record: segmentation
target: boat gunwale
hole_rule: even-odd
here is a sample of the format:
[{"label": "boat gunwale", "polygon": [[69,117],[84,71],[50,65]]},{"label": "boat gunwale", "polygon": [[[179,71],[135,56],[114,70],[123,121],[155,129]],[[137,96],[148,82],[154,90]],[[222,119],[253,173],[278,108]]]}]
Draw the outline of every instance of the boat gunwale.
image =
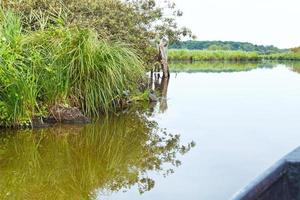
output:
[{"label": "boat gunwale", "polygon": [[231,200],[253,200],[257,199],[262,195],[275,183],[281,178],[287,174],[289,169],[290,164],[299,163],[300,163],[300,146],[293,151],[285,156],[274,164],[262,174],[249,183],[250,184],[245,187],[236,194],[234,196]]}]

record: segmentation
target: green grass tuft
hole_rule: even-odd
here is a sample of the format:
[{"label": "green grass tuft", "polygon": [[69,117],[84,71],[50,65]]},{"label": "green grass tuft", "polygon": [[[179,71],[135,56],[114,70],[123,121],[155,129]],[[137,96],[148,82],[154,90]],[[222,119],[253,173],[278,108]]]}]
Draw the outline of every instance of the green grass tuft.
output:
[{"label": "green grass tuft", "polygon": [[133,94],[137,92],[138,83],[144,74],[143,64],[137,55],[129,48],[122,44],[118,44],[99,39],[98,35],[92,30],[88,29],[57,27],[43,29],[33,32],[23,33],[19,17],[9,11],[1,13],[0,22],[0,59],[0,126],[8,126],[23,125],[31,122],[31,119],[36,116],[44,115],[44,111],[57,104],[61,104],[79,107],[87,116],[98,116],[104,112],[106,113],[114,110],[117,106],[114,102],[121,98],[125,90],[129,90]]}]

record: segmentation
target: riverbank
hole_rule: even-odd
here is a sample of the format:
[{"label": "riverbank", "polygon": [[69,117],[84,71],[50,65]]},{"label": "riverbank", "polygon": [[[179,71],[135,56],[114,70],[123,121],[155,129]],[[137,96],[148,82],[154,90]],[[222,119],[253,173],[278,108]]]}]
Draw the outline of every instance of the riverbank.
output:
[{"label": "riverbank", "polygon": [[257,52],[245,51],[220,50],[197,50],[175,49],[170,49],[169,51],[169,55],[168,57],[170,61],[251,61],[274,60],[290,60],[299,61],[300,59],[300,53],[288,52],[279,53],[271,54],[261,54]]},{"label": "riverbank", "polygon": [[[1,59],[0,78],[0,127],[27,127],[32,126],[35,119],[51,118],[59,122],[64,114],[57,111],[67,110],[72,117],[77,115],[86,119],[116,110],[125,103],[131,101],[136,96],[141,96],[144,91],[141,86],[145,75],[143,63],[135,52],[127,46],[102,39],[92,29],[71,27],[51,27],[34,31],[22,31],[22,23],[20,17],[9,11],[0,13],[0,55]],[[72,109],[79,109],[72,113]]]}]

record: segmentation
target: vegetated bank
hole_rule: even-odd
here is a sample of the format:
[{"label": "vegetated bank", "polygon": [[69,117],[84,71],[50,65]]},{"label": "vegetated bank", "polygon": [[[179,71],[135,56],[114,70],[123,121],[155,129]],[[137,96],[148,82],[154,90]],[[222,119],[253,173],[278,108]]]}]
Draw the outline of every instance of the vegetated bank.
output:
[{"label": "vegetated bank", "polygon": [[288,51],[289,52],[278,53],[262,55],[262,58],[269,60],[276,60],[283,61],[285,60],[290,61],[288,60],[293,61],[299,61],[300,59],[300,52],[296,52]]},{"label": "vegetated bank", "polygon": [[261,54],[257,52],[240,51],[224,50],[197,50],[177,49],[170,49],[169,52],[169,57],[168,57],[170,61],[226,61],[250,61],[273,60],[300,60],[300,53],[297,53],[289,51],[284,52],[280,53],[266,54]]},{"label": "vegetated bank", "polygon": [[20,18],[10,11],[4,12],[2,10],[0,20],[0,122],[0,126],[4,127],[13,126],[31,126],[34,118],[47,117],[51,116],[56,119],[63,115],[62,110],[67,111],[67,115],[78,115],[78,112],[73,113],[67,108],[79,108],[82,113],[87,117],[98,116],[103,112],[107,112],[116,108],[120,100],[124,98],[124,91],[129,91],[133,96],[139,93],[138,83],[142,78],[144,74],[143,64],[134,51],[127,47],[111,42],[99,39],[96,32],[91,29],[79,28],[55,27],[28,32],[23,32]]},{"label": "vegetated bank", "polygon": [[168,58],[172,61],[177,60],[198,61],[203,61],[224,60],[233,60],[240,61],[245,60],[252,61],[259,60],[260,58],[259,54],[256,52],[235,51],[217,50],[188,50],[184,49],[180,50],[171,49],[169,52]]},{"label": "vegetated bank", "polygon": [[[148,99],[147,85],[144,81],[145,70],[151,70],[157,61],[157,49],[154,41],[159,41],[164,35],[171,41],[179,40],[182,35],[187,36],[192,34],[189,29],[176,26],[176,17],[181,16],[182,12],[177,12],[175,5],[167,2],[158,4],[153,0],[130,1],[112,0],[93,0],[89,1],[81,0],[74,1],[48,0],[13,0],[11,1],[0,1],[0,46],[0,127],[14,127],[31,126],[35,123],[39,123],[46,119],[50,122],[57,122],[88,121],[92,117],[118,110],[133,101]],[[174,13],[167,16],[163,12]]]}]

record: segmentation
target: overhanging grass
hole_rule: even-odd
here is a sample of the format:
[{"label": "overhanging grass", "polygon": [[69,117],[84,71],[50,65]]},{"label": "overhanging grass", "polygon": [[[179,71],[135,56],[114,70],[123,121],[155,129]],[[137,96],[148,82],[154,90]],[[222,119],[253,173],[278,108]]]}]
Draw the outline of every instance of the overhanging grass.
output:
[{"label": "overhanging grass", "polygon": [[135,53],[124,45],[101,40],[95,32],[89,29],[69,28],[62,27],[36,31],[37,32],[22,33],[21,28],[21,23],[19,17],[10,12],[1,12],[0,23],[0,76],[0,126],[9,126],[22,125],[30,122],[33,117],[45,114],[50,107],[57,104],[63,104],[67,106],[78,106],[87,116],[97,116],[104,112],[113,111],[116,107],[115,101],[122,97],[124,90],[128,90],[132,93],[137,92],[137,83],[144,74],[143,64]]},{"label": "overhanging grass", "polygon": [[[52,73],[42,73],[50,76],[54,75],[54,80],[50,82],[44,82],[43,79],[47,79],[52,77],[44,77],[41,81],[41,85],[45,84],[43,88],[44,96],[58,103],[66,99],[73,100],[73,102],[67,102],[79,106],[89,115],[99,115],[99,110],[107,112],[115,107],[112,103],[115,99],[120,98],[124,90],[135,90],[137,85],[136,81],[142,77],[144,72],[141,61],[131,50],[121,45],[110,43],[97,39],[97,35],[90,30],[86,29],[56,29],[36,32],[23,39],[22,43],[23,47],[34,54],[38,52],[41,59],[34,60],[31,64],[42,71],[48,70]],[[57,82],[56,83],[53,89],[53,82]],[[41,69],[41,62],[43,67]]]}]

